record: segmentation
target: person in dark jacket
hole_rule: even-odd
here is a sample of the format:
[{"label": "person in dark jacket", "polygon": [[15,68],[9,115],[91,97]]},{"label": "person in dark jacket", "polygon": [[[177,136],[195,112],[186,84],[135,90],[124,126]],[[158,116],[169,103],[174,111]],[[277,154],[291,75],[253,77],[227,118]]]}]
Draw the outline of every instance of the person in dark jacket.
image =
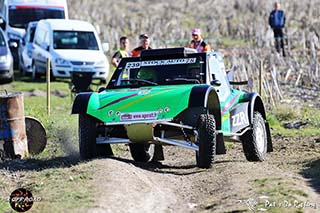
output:
[{"label": "person in dark jacket", "polygon": [[279,2],[275,2],[274,5],[274,11],[273,9],[269,16],[269,24],[272,29],[273,29],[275,41],[275,45],[277,52],[281,53],[280,52],[282,48],[282,52],[283,56],[285,56],[284,43],[284,36],[283,29],[285,26],[286,17],[285,16],[285,12],[279,7],[281,7]]}]

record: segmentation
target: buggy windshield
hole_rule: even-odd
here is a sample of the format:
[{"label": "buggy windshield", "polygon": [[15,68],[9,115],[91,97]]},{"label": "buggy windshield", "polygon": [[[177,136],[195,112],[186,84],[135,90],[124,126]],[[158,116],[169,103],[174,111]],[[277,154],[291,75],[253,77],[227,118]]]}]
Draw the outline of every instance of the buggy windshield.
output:
[{"label": "buggy windshield", "polygon": [[157,85],[184,84],[197,84],[205,82],[205,73],[203,73],[198,58],[194,57],[192,58],[180,58],[170,59],[152,60],[148,60],[132,62],[127,62],[117,69],[110,83],[109,87],[130,87],[136,85],[140,86],[143,85],[150,85],[148,86]]}]

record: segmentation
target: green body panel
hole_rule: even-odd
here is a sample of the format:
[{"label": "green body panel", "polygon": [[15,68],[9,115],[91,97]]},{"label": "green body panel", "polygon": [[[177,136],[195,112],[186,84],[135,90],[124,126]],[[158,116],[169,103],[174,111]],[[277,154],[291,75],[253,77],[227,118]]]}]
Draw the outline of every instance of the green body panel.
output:
[{"label": "green body panel", "polygon": [[221,109],[222,131],[223,131],[225,136],[230,136],[231,131],[230,112],[238,103],[242,101],[243,97],[245,94],[245,92],[233,89],[231,90],[231,94],[224,102],[220,102]]},{"label": "green body panel", "polygon": [[150,87],[132,88],[118,89],[106,90],[100,93],[92,93],[88,103],[87,114],[97,118],[104,122],[122,122],[129,121],[169,119],[173,118],[188,107],[190,92],[195,85],[154,86]]}]

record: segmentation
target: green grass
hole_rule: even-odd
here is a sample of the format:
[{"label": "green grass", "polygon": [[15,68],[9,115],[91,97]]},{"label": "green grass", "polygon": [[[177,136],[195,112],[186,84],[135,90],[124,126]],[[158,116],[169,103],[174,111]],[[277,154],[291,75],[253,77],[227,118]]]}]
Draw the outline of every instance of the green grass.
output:
[{"label": "green grass", "polygon": [[[308,199],[308,195],[303,191],[293,182],[289,180],[281,178],[270,177],[268,178],[256,179],[250,183],[253,185],[254,190],[257,194],[267,196],[267,198],[260,200],[257,208],[267,209],[268,212],[276,213],[287,212],[302,212],[305,210],[302,208],[298,208],[298,204],[302,203]],[[289,203],[293,206],[288,207]]]},{"label": "green grass", "polygon": [[[273,130],[273,135],[278,135],[292,137],[298,136],[302,137],[306,137],[319,136],[320,120],[320,110],[316,108],[312,108],[304,106],[279,105],[275,108],[267,115],[267,119],[269,123]],[[307,125],[303,126],[298,129],[288,129],[284,128],[283,124],[287,122],[292,122],[295,121],[300,121],[307,122]]]},{"label": "green grass", "polygon": [[[11,192],[18,187],[24,187],[30,190],[34,196],[43,198],[41,202],[36,202],[32,208],[33,212],[62,212],[66,210],[69,212],[77,212],[82,210],[78,207],[84,209],[92,206],[94,202],[93,198],[94,192],[90,184],[94,170],[92,163],[79,162],[78,145],[78,115],[71,115],[71,110],[72,104],[68,81],[64,82],[52,82],[51,87],[51,91],[59,91],[62,97],[53,94],[51,97],[51,114],[47,116],[46,93],[46,85],[45,81],[37,82],[32,82],[25,77],[20,79],[18,73],[13,83],[0,86],[8,91],[20,91],[29,93],[34,92],[39,96],[24,96],[24,109],[25,115],[34,117],[41,121],[46,129],[48,139],[46,148],[41,154],[34,156],[30,156],[23,160],[19,161],[0,162],[1,166],[9,168],[8,172],[0,168],[0,194],[5,197],[9,196],[8,192]],[[3,197],[0,197],[0,212],[11,212],[11,208],[8,203],[3,201]],[[21,177],[17,179],[11,179],[5,176],[1,176],[1,172],[6,172],[13,175],[18,173]]]}]

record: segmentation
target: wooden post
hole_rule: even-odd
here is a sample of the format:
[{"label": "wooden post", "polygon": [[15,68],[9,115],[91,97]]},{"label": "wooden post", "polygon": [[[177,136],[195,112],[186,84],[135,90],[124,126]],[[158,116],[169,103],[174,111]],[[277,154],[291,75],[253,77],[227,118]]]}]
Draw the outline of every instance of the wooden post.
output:
[{"label": "wooden post", "polygon": [[263,78],[263,61],[261,58],[260,63],[259,78],[259,93],[261,96],[262,92]]},{"label": "wooden post", "polygon": [[50,87],[50,58],[47,58],[47,70],[46,74],[47,86],[47,115],[50,116],[50,98],[51,94]]}]

